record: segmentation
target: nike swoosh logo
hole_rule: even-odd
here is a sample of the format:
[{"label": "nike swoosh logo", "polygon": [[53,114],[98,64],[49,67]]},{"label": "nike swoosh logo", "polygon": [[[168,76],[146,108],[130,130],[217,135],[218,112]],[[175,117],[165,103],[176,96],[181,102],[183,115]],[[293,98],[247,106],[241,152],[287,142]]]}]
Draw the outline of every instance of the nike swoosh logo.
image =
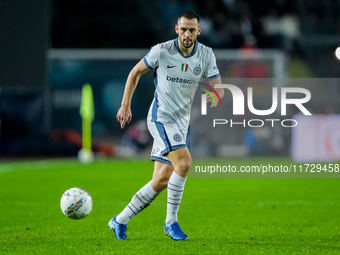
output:
[{"label": "nike swoosh logo", "polygon": [[182,195],[177,195],[173,194],[173,196],[180,196]]},{"label": "nike swoosh logo", "polygon": [[177,66],[171,66],[167,65],[167,68],[173,68]]}]

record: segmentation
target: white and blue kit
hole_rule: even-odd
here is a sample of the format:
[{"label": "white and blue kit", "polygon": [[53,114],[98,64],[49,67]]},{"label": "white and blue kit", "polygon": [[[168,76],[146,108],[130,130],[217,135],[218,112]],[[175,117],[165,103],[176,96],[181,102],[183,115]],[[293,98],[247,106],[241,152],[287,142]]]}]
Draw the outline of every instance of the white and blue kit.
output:
[{"label": "white and blue kit", "polygon": [[185,57],[179,48],[177,37],[176,39],[165,42],[152,47],[148,54],[143,59],[146,66],[150,69],[154,69],[154,82],[156,87],[155,94],[148,113],[148,127],[150,132],[154,139],[151,155],[151,160],[155,160],[172,165],[167,155],[168,152],[182,147],[186,147],[187,134],[190,120],[190,111],[193,98],[199,82],[204,78],[211,80],[218,78],[220,76],[212,49],[196,41],[192,53]]}]

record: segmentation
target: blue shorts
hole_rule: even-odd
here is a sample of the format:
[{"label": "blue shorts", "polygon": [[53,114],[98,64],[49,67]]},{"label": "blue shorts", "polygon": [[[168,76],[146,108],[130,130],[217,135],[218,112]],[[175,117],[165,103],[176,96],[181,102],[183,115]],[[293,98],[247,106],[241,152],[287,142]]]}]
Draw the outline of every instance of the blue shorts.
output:
[{"label": "blue shorts", "polygon": [[158,122],[147,121],[148,127],[150,133],[154,139],[151,155],[151,161],[159,161],[167,164],[172,165],[170,160],[166,155],[171,151],[175,150],[179,148],[187,147],[186,141],[187,139],[187,133],[183,133],[178,127],[175,123],[170,124]]}]

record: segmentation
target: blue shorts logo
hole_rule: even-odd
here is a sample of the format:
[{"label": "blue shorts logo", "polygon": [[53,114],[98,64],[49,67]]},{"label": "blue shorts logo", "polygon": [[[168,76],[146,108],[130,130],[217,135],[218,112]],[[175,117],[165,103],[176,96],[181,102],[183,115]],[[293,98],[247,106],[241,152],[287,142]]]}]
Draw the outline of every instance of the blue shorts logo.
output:
[{"label": "blue shorts logo", "polygon": [[173,139],[177,142],[181,142],[182,140],[182,138],[180,134],[175,134],[173,137]]}]

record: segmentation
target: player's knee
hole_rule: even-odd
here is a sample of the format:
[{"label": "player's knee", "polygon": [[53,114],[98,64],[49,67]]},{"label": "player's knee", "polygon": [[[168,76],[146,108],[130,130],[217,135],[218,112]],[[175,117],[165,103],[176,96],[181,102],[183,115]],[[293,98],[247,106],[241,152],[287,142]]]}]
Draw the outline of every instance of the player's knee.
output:
[{"label": "player's knee", "polygon": [[159,193],[160,192],[166,188],[168,184],[169,180],[169,178],[165,177],[158,177],[160,178],[155,178],[153,181],[155,188],[154,186],[155,191]]},{"label": "player's knee", "polygon": [[159,186],[163,188],[164,189],[168,186],[169,178],[165,177],[164,177],[160,179],[159,182]]},{"label": "player's knee", "polygon": [[191,167],[191,161],[188,160],[188,161],[183,162],[182,166],[184,170],[189,171]]},{"label": "player's knee", "polygon": [[188,173],[191,167],[191,160],[189,159],[187,160],[181,160],[178,164],[178,168],[180,171],[180,172],[184,173]]}]

